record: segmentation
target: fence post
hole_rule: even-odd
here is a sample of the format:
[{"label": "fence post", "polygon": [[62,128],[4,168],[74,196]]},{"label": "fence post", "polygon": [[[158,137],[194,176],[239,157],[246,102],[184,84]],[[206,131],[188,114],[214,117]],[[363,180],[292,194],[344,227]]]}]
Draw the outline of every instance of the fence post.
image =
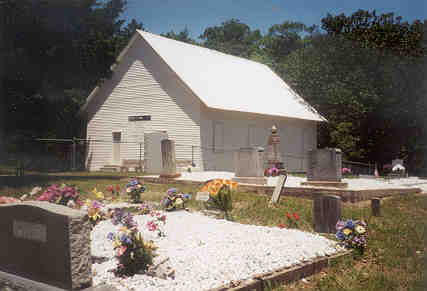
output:
[{"label": "fence post", "polygon": [[76,142],[75,137],[73,137],[72,142],[72,163],[71,170],[74,171],[76,170]]},{"label": "fence post", "polygon": [[380,216],[381,214],[380,207],[381,203],[381,199],[376,197],[375,197],[371,199],[371,203],[372,215],[375,216]]},{"label": "fence post", "polygon": [[191,164],[194,168],[194,147],[192,144],[191,148],[192,154],[192,162]]},{"label": "fence post", "polygon": [[139,145],[139,165],[141,172],[142,170],[142,142],[140,142]]}]

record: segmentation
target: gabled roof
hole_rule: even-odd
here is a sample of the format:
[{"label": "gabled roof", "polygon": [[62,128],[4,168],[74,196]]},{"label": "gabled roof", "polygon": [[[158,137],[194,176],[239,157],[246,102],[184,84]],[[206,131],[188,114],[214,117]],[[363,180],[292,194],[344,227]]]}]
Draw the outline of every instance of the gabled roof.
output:
[{"label": "gabled roof", "polygon": [[[146,32],[137,29],[136,34],[140,35],[166,63],[195,95],[209,108],[252,113],[316,121],[327,121],[319,114],[267,66],[250,60],[225,54],[217,51],[189,44]],[[96,87],[80,111],[84,111],[87,105],[96,93]],[[128,46],[136,39],[135,34]],[[120,59],[124,55],[127,48],[122,52]]]},{"label": "gabled roof", "polygon": [[268,67],[262,64],[242,58],[229,55],[213,50],[189,44],[139,30],[137,31],[191,90],[195,93],[206,106],[216,109],[238,111],[318,121],[326,120],[321,116]]}]

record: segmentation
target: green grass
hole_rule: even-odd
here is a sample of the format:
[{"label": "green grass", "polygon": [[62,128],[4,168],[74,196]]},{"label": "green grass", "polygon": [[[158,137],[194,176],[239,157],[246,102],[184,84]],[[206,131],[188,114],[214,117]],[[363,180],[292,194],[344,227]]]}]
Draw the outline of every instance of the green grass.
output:
[{"label": "green grass", "polygon": [[[385,199],[382,203],[382,217],[372,217],[368,203],[354,205],[345,203],[342,210],[343,218],[363,219],[368,222],[369,235],[368,246],[365,255],[346,258],[331,266],[327,271],[311,277],[305,282],[300,281],[286,286],[271,287],[270,290],[364,290],[425,290],[427,284],[424,277],[427,259],[426,253],[427,215],[427,196],[408,195]],[[269,196],[238,192],[233,195],[233,208],[231,215],[236,222],[247,224],[270,226],[276,226],[281,223],[288,227],[286,212],[298,212],[300,216],[298,227],[306,231],[313,231],[313,201],[291,197],[281,197],[279,203],[273,207],[268,207]],[[7,195],[18,197],[23,194],[29,192],[33,186],[47,186],[54,183],[58,184],[65,183],[79,187],[83,191],[82,198],[95,199],[91,191],[94,187],[107,194],[106,189],[108,185],[119,185],[123,191],[128,178],[135,174],[81,173],[65,173],[60,175],[44,175],[17,177],[7,183],[0,183],[0,196]],[[147,200],[159,202],[164,196],[168,188],[175,187],[181,192],[194,194],[187,205],[191,210],[200,210],[200,203],[194,199],[199,188],[188,185],[171,185],[145,184],[148,189],[143,195],[143,200]],[[122,199],[126,201],[127,197],[123,192]]]}]

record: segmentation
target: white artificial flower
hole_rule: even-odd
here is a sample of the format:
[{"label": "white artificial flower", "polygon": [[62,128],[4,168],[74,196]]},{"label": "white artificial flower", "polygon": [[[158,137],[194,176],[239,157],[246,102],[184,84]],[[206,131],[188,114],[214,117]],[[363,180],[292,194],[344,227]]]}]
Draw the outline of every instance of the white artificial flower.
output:
[{"label": "white artificial flower", "polygon": [[25,200],[28,196],[29,195],[25,194],[21,196],[20,199],[21,200]]},{"label": "white artificial flower", "polygon": [[68,207],[74,208],[76,205],[74,201],[73,200],[69,200],[67,204]]},{"label": "white artificial flower", "polygon": [[36,194],[42,190],[42,188],[38,186],[36,187],[34,187],[29,194],[32,196]]}]

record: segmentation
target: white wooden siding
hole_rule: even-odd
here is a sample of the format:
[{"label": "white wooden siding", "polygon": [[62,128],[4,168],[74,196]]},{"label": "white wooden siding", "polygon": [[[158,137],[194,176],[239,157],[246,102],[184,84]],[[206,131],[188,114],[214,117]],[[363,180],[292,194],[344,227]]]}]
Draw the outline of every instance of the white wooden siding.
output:
[{"label": "white wooden siding", "polygon": [[[201,111],[201,125],[202,155],[203,163],[205,170],[224,170],[231,171],[234,169],[233,164],[233,152],[241,147],[254,146],[260,146],[266,148],[268,138],[271,132],[271,127],[275,124],[281,137],[281,149],[282,159],[287,169],[291,171],[305,171],[307,168],[307,151],[312,148],[316,148],[316,130],[317,126],[315,122],[292,119],[277,119],[265,116],[238,112],[229,112],[210,109],[202,106]],[[213,124],[219,121],[224,123],[224,152],[213,152]]]},{"label": "white wooden siding", "polygon": [[[99,102],[95,102],[88,108],[89,116],[87,135],[88,140],[99,140],[90,143],[88,155],[88,166],[90,170],[98,170],[105,165],[110,165],[112,161],[112,132],[118,130],[122,131],[121,159],[139,159],[140,153],[140,142],[143,143],[144,132],[150,132],[158,130],[167,130],[169,137],[176,142],[176,155],[177,159],[191,160],[192,156],[191,145],[200,146],[200,102],[197,98],[184,88],[178,79],[142,38],[138,38],[133,44],[114,72],[112,79],[105,82],[97,93],[104,98],[96,98]],[[134,115],[151,115],[151,121],[128,121],[128,117]],[[196,164],[200,164],[200,156],[195,151],[194,156]],[[142,149],[142,159],[144,158]]]}]

